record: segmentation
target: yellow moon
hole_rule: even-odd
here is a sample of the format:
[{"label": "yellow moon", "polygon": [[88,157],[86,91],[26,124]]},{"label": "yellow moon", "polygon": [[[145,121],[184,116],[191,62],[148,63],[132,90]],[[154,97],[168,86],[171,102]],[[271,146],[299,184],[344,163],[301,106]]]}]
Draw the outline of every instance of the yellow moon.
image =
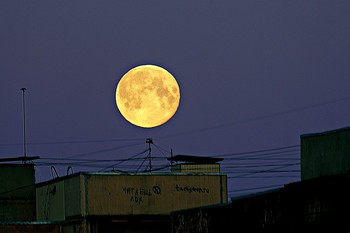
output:
[{"label": "yellow moon", "polygon": [[171,73],[161,67],[153,65],[142,65],[131,69],[120,79],[116,89],[116,104],[120,112],[127,121],[137,126],[145,128],[151,128],[159,126],[167,122],[176,112],[178,108],[180,100],[180,91],[178,83]]}]

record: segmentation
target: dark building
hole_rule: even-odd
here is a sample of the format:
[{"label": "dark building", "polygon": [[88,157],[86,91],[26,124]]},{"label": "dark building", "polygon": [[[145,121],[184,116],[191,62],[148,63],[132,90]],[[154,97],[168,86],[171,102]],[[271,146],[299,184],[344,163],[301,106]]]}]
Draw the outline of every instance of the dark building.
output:
[{"label": "dark building", "polygon": [[347,127],[330,131],[310,134],[301,135],[301,179],[303,180],[331,175],[344,174],[350,174],[350,127]]},{"label": "dark building", "polygon": [[291,233],[304,232],[328,232],[345,233],[350,232],[350,192],[348,187],[350,183],[350,127],[322,133],[302,135],[301,139],[302,181],[288,184],[281,188],[251,195],[232,199],[230,203],[219,205],[194,208],[187,210],[174,211],[171,215],[173,233],[226,232],[268,233],[281,232]]},{"label": "dark building", "polygon": [[33,164],[0,164],[0,221],[32,221],[36,220],[36,212],[35,179],[35,173]]},{"label": "dark building", "polygon": [[61,229],[60,224],[51,222],[40,222],[36,221],[36,198],[35,175],[34,164],[30,163],[27,163],[29,158],[20,157],[18,158],[10,158],[0,159],[0,162],[12,162],[24,159],[21,164],[0,164],[0,233],[17,233],[21,232],[36,233],[61,233]]}]

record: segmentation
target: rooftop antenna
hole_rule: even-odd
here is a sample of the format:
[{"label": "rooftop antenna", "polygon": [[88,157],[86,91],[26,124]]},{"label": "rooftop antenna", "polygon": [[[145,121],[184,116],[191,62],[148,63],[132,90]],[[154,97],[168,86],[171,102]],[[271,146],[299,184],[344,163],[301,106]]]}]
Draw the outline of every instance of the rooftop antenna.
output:
[{"label": "rooftop antenna", "polygon": [[170,159],[171,158],[170,166],[173,167],[173,162],[174,164],[172,157],[173,159],[173,149],[171,149]]},{"label": "rooftop antenna", "polygon": [[24,163],[26,163],[27,152],[26,143],[27,145],[26,138],[26,113],[25,98],[25,94],[26,88],[21,88],[22,92],[22,99],[23,115],[23,147],[24,159]]},{"label": "rooftop antenna", "polygon": [[146,141],[147,144],[148,142],[148,151],[149,167],[149,172],[153,171],[152,170],[152,163],[151,148],[151,144],[153,144],[153,142],[152,138],[147,138]]}]

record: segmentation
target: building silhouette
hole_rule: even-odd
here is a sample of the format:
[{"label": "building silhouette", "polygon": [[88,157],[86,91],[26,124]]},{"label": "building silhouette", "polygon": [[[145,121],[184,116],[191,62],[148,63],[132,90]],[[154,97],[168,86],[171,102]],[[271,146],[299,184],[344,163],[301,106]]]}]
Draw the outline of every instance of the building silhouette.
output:
[{"label": "building silhouette", "polygon": [[341,233],[350,232],[350,203],[348,187],[350,183],[350,127],[318,133],[300,135],[301,153],[301,181],[287,184],[280,188],[238,197],[227,200],[227,176],[220,171],[220,159],[185,155],[178,155],[168,159],[176,163],[168,173],[81,172],[35,184],[34,167],[33,163],[13,164],[0,164],[0,233],[27,232],[77,233],[148,232],[197,233],[207,232],[265,232],[332,232]]},{"label": "building silhouette", "polygon": [[35,173],[33,164],[0,164],[0,219],[3,221],[32,221],[36,220],[35,209],[36,208],[35,201]]},{"label": "building silhouette", "polygon": [[289,233],[304,232],[326,232],[343,233],[350,232],[350,192],[348,187],[350,183],[350,127],[319,133],[301,135],[301,181],[287,184],[280,188],[231,199],[229,203],[171,212],[173,233],[225,232],[258,233],[285,232]]}]

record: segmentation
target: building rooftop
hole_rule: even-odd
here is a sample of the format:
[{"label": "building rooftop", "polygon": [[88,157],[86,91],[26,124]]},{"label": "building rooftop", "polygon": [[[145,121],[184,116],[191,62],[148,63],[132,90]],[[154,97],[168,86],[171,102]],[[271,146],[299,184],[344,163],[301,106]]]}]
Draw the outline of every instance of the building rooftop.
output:
[{"label": "building rooftop", "polygon": [[326,131],[321,132],[311,133],[302,134],[300,137],[309,137],[318,136],[327,135],[335,133],[338,133],[344,131],[349,131],[350,129],[350,127],[342,127],[344,128],[340,128]]},{"label": "building rooftop", "polygon": [[216,163],[223,160],[223,158],[206,157],[202,156],[183,155],[176,155],[169,158],[168,159],[168,160],[173,161],[192,162],[191,163],[211,164]]}]

